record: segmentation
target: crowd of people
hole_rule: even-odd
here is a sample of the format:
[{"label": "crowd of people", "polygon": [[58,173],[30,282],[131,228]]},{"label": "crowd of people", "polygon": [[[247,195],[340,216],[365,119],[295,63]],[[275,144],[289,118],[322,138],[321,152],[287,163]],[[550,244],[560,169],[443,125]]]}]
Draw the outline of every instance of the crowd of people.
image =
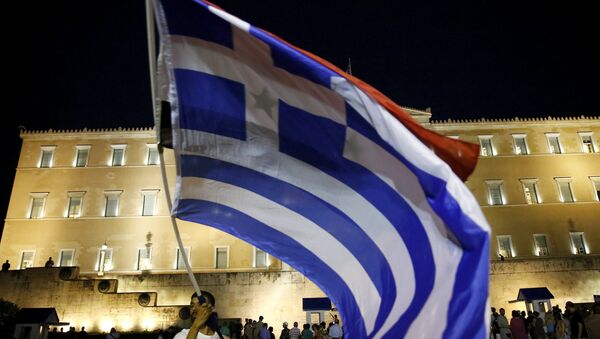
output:
[{"label": "crowd of people", "polygon": [[553,306],[551,311],[542,313],[535,311],[527,311],[512,310],[510,321],[505,314],[505,310],[501,307],[498,313],[494,307],[491,308],[490,331],[492,339],[600,339],[600,304],[595,304],[591,310],[587,308],[577,307],[573,302],[567,301],[564,313],[559,306]]},{"label": "crowd of people", "polygon": [[[334,317],[334,321],[327,325],[325,321],[318,324],[304,324],[302,330],[298,326],[298,322],[294,322],[292,328],[289,328],[288,321],[283,323],[281,332],[277,338],[273,332],[273,327],[268,327],[268,324],[263,322],[264,318],[260,316],[258,321],[251,319],[245,319],[245,323],[238,337],[233,335],[229,337],[232,339],[236,338],[249,339],[311,339],[339,339],[343,338],[343,333],[337,317]],[[221,329],[221,333],[223,333],[223,329]]]}]

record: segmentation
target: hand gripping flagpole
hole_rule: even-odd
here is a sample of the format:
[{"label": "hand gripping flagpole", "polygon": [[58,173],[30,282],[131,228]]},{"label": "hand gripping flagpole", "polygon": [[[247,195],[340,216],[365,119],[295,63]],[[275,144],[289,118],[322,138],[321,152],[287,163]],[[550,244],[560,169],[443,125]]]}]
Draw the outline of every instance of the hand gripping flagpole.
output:
[{"label": "hand gripping flagpole", "polygon": [[[152,0],[145,0],[146,13],[148,52],[149,57],[150,77],[152,100],[155,122],[155,131],[157,135],[157,140],[160,141],[160,120],[160,108],[157,104],[156,89],[156,64],[155,59],[156,55],[155,50],[154,17]],[[159,143],[158,149],[159,153],[161,173],[165,196],[173,229],[179,248],[179,252],[182,257],[190,280],[197,295],[200,295],[201,293],[198,283],[194,275],[186,252],[183,244],[177,224],[176,219],[173,214],[173,204],[171,198],[166,171],[164,157],[164,147]]]}]

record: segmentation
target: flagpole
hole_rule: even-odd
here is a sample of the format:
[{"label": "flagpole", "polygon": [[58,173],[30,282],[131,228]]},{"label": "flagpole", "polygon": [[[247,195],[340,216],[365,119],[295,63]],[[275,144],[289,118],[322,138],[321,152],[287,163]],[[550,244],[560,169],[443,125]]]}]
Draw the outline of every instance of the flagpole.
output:
[{"label": "flagpole", "polygon": [[[157,103],[156,88],[156,77],[157,71],[155,58],[156,58],[153,2],[152,0],[145,0],[146,11],[147,39],[149,60],[150,82],[151,86],[152,104],[155,120],[155,129],[157,141],[161,142],[160,137],[160,113]],[[159,153],[161,173],[165,196],[170,217],[171,222],[179,248],[179,252],[182,257],[190,280],[197,295],[201,296],[201,291],[194,275],[185,250],[177,224],[176,219],[173,214],[173,206],[167,178],[164,157],[164,148],[159,144],[158,149]]]}]

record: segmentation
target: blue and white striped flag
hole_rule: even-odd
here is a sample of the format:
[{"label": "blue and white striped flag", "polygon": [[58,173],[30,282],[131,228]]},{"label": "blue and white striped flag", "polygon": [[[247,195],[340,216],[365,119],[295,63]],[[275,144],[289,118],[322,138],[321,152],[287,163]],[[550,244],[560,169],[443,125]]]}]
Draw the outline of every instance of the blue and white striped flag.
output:
[{"label": "blue and white striped flag", "polygon": [[473,169],[477,156],[477,146],[442,137],[420,126],[396,105],[373,88],[320,59],[203,1],[178,0],[155,3],[161,42],[161,54],[164,67],[159,80],[172,109],[173,139],[178,168],[175,214],[180,219],[212,226],[240,238],[288,263],[309,278],[331,298],[340,311],[346,338],[485,338],[487,330],[486,304],[488,295],[489,227],[475,200],[462,181]]}]

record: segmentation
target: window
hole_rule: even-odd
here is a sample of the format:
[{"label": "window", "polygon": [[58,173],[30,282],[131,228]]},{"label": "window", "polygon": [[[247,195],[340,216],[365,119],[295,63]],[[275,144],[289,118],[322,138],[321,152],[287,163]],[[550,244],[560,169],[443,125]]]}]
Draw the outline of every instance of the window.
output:
[{"label": "window", "polygon": [[562,149],[560,143],[559,137],[559,133],[546,133],[549,148],[549,152],[553,154],[560,154],[562,153]]},{"label": "window", "polygon": [[594,144],[592,136],[592,132],[579,132],[580,137],[582,142],[582,149],[584,153],[594,153],[596,152],[596,148]]},{"label": "window", "polygon": [[215,247],[215,267],[219,269],[228,267],[228,256],[229,248],[227,247]]},{"label": "window", "polygon": [[74,249],[61,249],[59,253],[59,257],[58,264],[59,267],[69,266],[73,266],[74,254]]},{"label": "window", "polygon": [[70,192],[69,191],[68,196],[69,201],[67,211],[67,217],[72,218],[77,218],[81,216],[82,200],[85,192]]},{"label": "window", "polygon": [[521,179],[520,181],[522,182],[525,199],[527,204],[536,204],[540,203],[538,194],[537,185],[537,179]]},{"label": "window", "polygon": [[123,191],[105,191],[106,203],[105,211],[104,216],[107,217],[114,217],[118,216],[119,208],[119,203],[120,195]]},{"label": "window", "polygon": [[492,140],[492,136],[479,136],[480,146],[481,146],[480,151],[481,156],[494,156],[495,154],[493,150]]},{"label": "window", "polygon": [[142,215],[145,216],[151,216],[155,215],[155,211],[156,201],[158,190],[143,190],[142,193],[143,198],[142,211]]},{"label": "window", "polygon": [[151,256],[152,248],[150,247],[144,247],[146,248],[142,248],[138,249],[138,252],[136,266],[136,270],[147,270],[151,269]]},{"label": "window", "polygon": [[570,236],[574,254],[587,254],[587,249],[585,245],[584,233],[582,232],[570,232]]},{"label": "window", "polygon": [[572,179],[570,178],[555,178],[556,183],[557,182],[559,190],[561,203],[562,202],[574,202],[574,198],[572,193],[571,184]]},{"label": "window", "polygon": [[126,145],[112,145],[112,153],[111,166],[123,166],[125,163],[125,153]]},{"label": "window", "polygon": [[535,252],[536,256],[548,256],[549,254],[547,238],[547,236],[543,234],[534,234]]},{"label": "window", "polygon": [[[184,269],[186,268],[183,257],[181,255],[180,250],[178,247],[176,250],[176,259],[175,268],[178,269]],[[190,247],[184,247],[184,250],[189,263],[190,263],[191,266],[190,255]]]},{"label": "window", "polygon": [[254,267],[259,268],[263,268],[268,267],[268,254],[260,249],[254,247]]},{"label": "window", "polygon": [[600,201],[600,177],[590,177],[590,178],[592,182],[595,198],[599,201]]},{"label": "window", "polygon": [[73,165],[76,167],[86,167],[87,165],[90,147],[89,145],[77,145],[76,148],[75,164]]},{"label": "window", "polygon": [[499,256],[506,258],[510,258],[513,257],[512,246],[512,241],[511,236],[507,235],[499,235],[501,236],[497,236],[498,248],[498,252]]},{"label": "window", "polygon": [[113,249],[111,248],[101,248],[98,253],[98,257],[96,271],[102,272],[109,271],[113,269],[113,263],[112,259],[113,253]]},{"label": "window", "polygon": [[54,151],[56,147],[57,146],[42,146],[41,149],[41,155],[39,165],[40,168],[51,168],[53,165],[53,161]]},{"label": "window", "polygon": [[525,155],[529,153],[528,150],[526,142],[526,135],[524,134],[514,134],[513,136],[514,146],[514,150],[516,155]]},{"label": "window", "polygon": [[158,149],[156,144],[148,144],[147,147],[148,145],[147,165],[158,165],[159,163],[159,156]]},{"label": "window", "polygon": [[22,269],[33,267],[34,262],[35,252],[34,250],[25,250],[21,252],[19,268]]},{"label": "window", "polygon": [[489,204],[492,205],[503,205],[504,201],[501,187],[502,185],[502,181],[500,180],[487,180],[486,183],[488,187],[489,197]]},{"label": "window", "polygon": [[44,210],[46,198],[49,193],[30,193],[31,199],[29,212],[28,217],[32,219],[43,218],[44,214]]}]

